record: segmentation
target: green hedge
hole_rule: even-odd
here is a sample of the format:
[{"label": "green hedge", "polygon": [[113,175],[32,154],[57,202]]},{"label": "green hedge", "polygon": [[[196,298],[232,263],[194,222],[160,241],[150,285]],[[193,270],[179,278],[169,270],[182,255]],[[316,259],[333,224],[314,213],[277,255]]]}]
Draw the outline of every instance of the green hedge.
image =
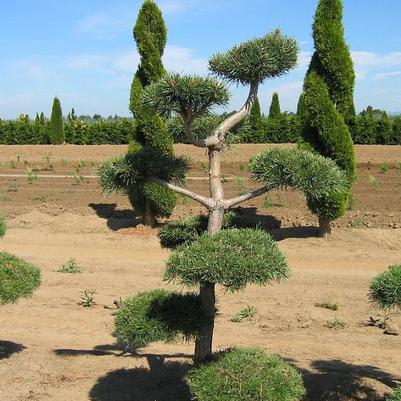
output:
[{"label": "green hedge", "polygon": [[[81,145],[86,144],[90,145],[107,144],[126,144],[135,138],[135,133],[136,129],[134,121],[127,119],[120,119],[118,120],[102,120],[91,122],[80,120],[75,120],[68,122],[64,122],[65,136],[66,143]],[[0,144],[7,144],[11,145],[18,144],[50,144],[50,134],[51,126],[49,121],[32,121],[25,117],[22,117],[14,121],[0,121]]]},{"label": "green hedge", "polygon": [[[126,144],[135,138],[136,124],[132,119],[120,119],[116,120],[101,120],[97,121],[75,120],[64,122],[66,143],[79,145],[84,144]],[[262,116],[262,130],[255,135],[251,128],[250,122],[246,120],[232,131],[234,141],[238,143],[297,143],[300,138],[300,125],[298,117],[291,113],[282,113],[279,117],[272,119]],[[401,145],[401,116],[388,118],[375,115],[373,119],[368,115],[362,114],[357,116],[354,124],[351,128],[351,133],[355,144],[378,144]],[[50,144],[49,138],[50,126],[49,121],[32,121],[25,117],[12,121],[0,120],[0,144]],[[187,143],[182,123],[179,118],[172,118],[167,121],[168,131],[175,143]],[[202,120],[200,126],[196,126],[196,133],[201,135],[209,132],[221,121],[221,117],[209,117]]]}]

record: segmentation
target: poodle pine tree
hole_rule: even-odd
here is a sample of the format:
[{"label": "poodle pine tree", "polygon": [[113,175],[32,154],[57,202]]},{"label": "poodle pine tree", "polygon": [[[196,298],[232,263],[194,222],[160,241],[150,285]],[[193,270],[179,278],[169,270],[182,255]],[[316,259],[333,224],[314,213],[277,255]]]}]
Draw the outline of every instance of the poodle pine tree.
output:
[{"label": "poodle pine tree", "polygon": [[[200,314],[198,319],[185,318],[183,313],[172,313],[171,300],[158,292],[135,296],[119,313],[117,333],[125,333],[121,337],[131,343],[145,344],[151,341],[170,340],[169,331],[180,332],[185,337],[195,337],[195,361],[202,362],[211,359],[216,306],[215,287],[217,283],[232,291],[238,291],[251,283],[264,285],[287,277],[287,267],[285,259],[270,236],[258,230],[246,229],[222,230],[225,212],[239,204],[277,188],[296,187],[307,196],[323,200],[343,191],[346,184],[346,178],[333,161],[305,151],[276,149],[263,153],[251,162],[251,171],[255,180],[261,183],[261,188],[231,199],[225,199],[221,169],[221,156],[226,147],[229,131],[247,117],[257,98],[259,85],[267,79],[281,76],[294,67],[297,60],[298,47],[295,41],[276,30],[268,35],[245,42],[224,53],[215,54],[208,65],[217,78],[173,74],[168,74],[144,89],[143,104],[146,109],[158,113],[162,118],[174,113],[182,118],[188,140],[196,147],[206,149],[209,162],[209,197],[185,189],[185,175],[188,169],[188,160],[168,154],[155,158],[150,152],[145,156],[129,155],[116,166],[118,180],[111,183],[105,175],[103,183],[115,189],[128,185],[134,186],[146,180],[164,188],[188,197],[204,206],[208,212],[207,231],[195,241],[177,249],[171,256],[167,264],[165,279],[199,289],[199,295],[188,294],[184,302],[195,302],[192,308],[185,308]],[[204,129],[194,131],[194,123],[210,115],[213,107],[227,104],[230,95],[226,86],[218,77],[226,81],[249,86],[249,95],[242,108],[214,126],[199,123]],[[131,335],[127,336],[126,325],[130,326]],[[136,305],[134,312],[129,308],[129,304]],[[179,329],[180,322],[186,322],[183,329]],[[173,300],[177,301],[177,294],[172,294]],[[256,257],[260,263],[254,263]]]}]

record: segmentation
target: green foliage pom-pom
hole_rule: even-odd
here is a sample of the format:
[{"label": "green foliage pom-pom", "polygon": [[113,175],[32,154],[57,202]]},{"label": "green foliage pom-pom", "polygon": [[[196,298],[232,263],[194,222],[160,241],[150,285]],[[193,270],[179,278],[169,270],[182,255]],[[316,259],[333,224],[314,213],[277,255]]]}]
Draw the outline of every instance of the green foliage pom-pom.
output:
[{"label": "green foliage pom-pom", "polygon": [[387,398],[386,397],[386,401],[401,401],[401,385],[395,389],[394,393]]},{"label": "green foliage pom-pom", "polygon": [[154,291],[141,293],[124,301],[122,306],[118,311],[115,318],[115,333],[118,338],[130,347],[140,346],[141,347],[146,346],[151,343],[160,341],[167,342],[173,342],[182,337],[188,340],[194,338],[199,331],[209,321],[203,315],[200,301],[198,295],[190,293],[186,294],[181,294],[160,289]]},{"label": "green foliage pom-pom", "polygon": [[230,81],[243,84],[256,83],[260,83],[269,78],[277,77],[283,75],[290,70],[295,67],[299,50],[297,42],[293,39],[281,34],[280,30],[276,30],[262,37],[250,40],[234,47],[225,53],[219,53],[210,58],[209,65],[210,70],[219,76]]},{"label": "green foliage pom-pom", "polygon": [[256,348],[232,349],[218,354],[215,361],[199,365],[191,369],[186,378],[192,395],[196,401],[300,401],[305,393],[303,382],[299,372],[279,357],[267,355],[264,351]]},{"label": "green foliage pom-pom", "polygon": [[374,278],[370,285],[370,299],[379,307],[383,309],[401,308],[401,264],[396,266],[391,266],[387,271],[380,274]]},{"label": "green foliage pom-pom", "polygon": [[1,251],[0,256],[0,304],[4,304],[15,303],[20,298],[25,298],[30,297],[35,289],[39,287],[41,281],[41,277],[39,269],[33,265],[17,257]]},{"label": "green foliage pom-pom", "polygon": [[7,229],[5,220],[1,215],[0,217],[0,238],[4,237],[4,236],[6,232],[6,227]]},{"label": "green foliage pom-pom", "polygon": [[232,291],[244,289],[248,284],[267,285],[272,281],[286,279],[288,275],[288,268],[286,260],[271,236],[262,230],[246,229],[231,229],[222,231],[214,235],[206,233],[193,243],[179,248],[168,258],[165,279],[178,282],[183,285],[192,287],[204,283],[217,283]]}]

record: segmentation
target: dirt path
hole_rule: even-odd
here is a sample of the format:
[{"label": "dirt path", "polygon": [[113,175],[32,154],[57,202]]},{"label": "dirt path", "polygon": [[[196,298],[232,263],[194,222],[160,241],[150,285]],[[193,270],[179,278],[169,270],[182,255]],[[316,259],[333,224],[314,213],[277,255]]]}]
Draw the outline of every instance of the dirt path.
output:
[{"label": "dirt path", "polygon": [[[128,145],[15,145],[0,145],[0,161],[6,162],[15,161],[42,162],[48,157],[53,161],[59,162],[63,160],[70,162],[77,162],[81,160],[98,162],[102,162],[126,152]],[[401,162],[401,146],[369,145],[355,145],[356,157],[358,163],[394,163]],[[233,146],[230,150],[224,153],[222,160],[232,163],[248,163],[251,157],[266,149],[274,147],[293,147],[296,145],[278,144],[243,144]],[[185,145],[179,144],[174,147],[177,155],[191,156],[194,161],[206,161],[207,157],[204,149],[196,148],[191,145]]]},{"label": "dirt path", "polygon": [[[193,346],[184,344],[167,345],[157,344],[139,351],[137,356],[122,353],[115,345],[113,330],[113,300],[138,292],[166,285],[160,278],[168,252],[160,248],[154,231],[144,229],[112,231],[99,216],[64,213],[54,216],[35,210],[9,221],[9,233],[0,244],[2,249],[14,253],[42,267],[43,283],[32,299],[0,308],[0,401],[36,400],[79,401],[189,401],[181,376],[190,362]],[[231,346],[258,346],[287,358],[304,371],[308,392],[307,401],[380,400],[396,380],[401,380],[401,338],[384,336],[379,328],[365,326],[370,316],[378,314],[367,301],[367,285],[375,274],[390,265],[401,261],[401,230],[357,229],[340,229],[328,240],[312,238],[308,229],[287,229],[275,234],[284,238],[279,244],[288,259],[293,276],[286,283],[265,288],[252,287],[237,295],[229,295],[219,291],[219,316],[216,328],[216,349]],[[73,256],[84,269],[81,274],[72,275],[55,272],[59,266]],[[257,309],[256,317],[240,324],[229,322],[232,316],[249,304]],[[79,305],[80,290],[96,289],[96,306],[86,309]],[[339,303],[339,310],[335,312],[313,306],[325,302]],[[331,329],[325,326],[337,318],[345,323],[345,328]],[[395,319],[401,325],[401,317]]]}]

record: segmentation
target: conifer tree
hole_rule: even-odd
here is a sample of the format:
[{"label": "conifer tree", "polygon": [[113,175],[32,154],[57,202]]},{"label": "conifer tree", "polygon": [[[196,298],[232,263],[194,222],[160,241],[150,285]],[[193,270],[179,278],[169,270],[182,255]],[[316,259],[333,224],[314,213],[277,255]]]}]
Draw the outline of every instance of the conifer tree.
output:
[{"label": "conifer tree", "polygon": [[51,116],[50,123],[50,130],[49,135],[51,144],[62,144],[65,142],[65,138],[64,125],[61,105],[59,99],[55,96],[53,103]]},{"label": "conifer tree", "polygon": [[[216,309],[216,285],[220,285],[233,292],[243,289],[249,284],[264,285],[287,277],[287,267],[285,259],[272,238],[260,229],[224,229],[226,211],[277,188],[296,187],[308,197],[319,200],[329,198],[345,190],[347,182],[344,174],[333,161],[312,153],[295,149],[272,149],[254,158],[249,168],[255,181],[261,184],[257,189],[227,200],[224,192],[221,160],[222,154],[227,147],[229,132],[249,116],[257,97],[259,87],[265,80],[283,75],[296,65],[298,47],[295,41],[277,30],[269,34],[243,43],[224,53],[217,53],[209,60],[209,67],[216,77],[203,77],[190,75],[166,74],[161,79],[145,88],[142,99],[145,110],[153,110],[163,117],[175,114],[182,119],[187,139],[195,146],[204,149],[208,154],[209,186],[209,195],[196,193],[185,187],[185,177],[188,171],[188,162],[167,152],[156,157],[152,151],[145,154],[131,153],[110,166],[114,170],[111,179],[106,170],[101,176],[103,187],[114,190],[146,181],[188,197],[206,208],[208,215],[206,219],[199,219],[204,229],[198,229],[196,220],[190,228],[184,224],[178,236],[185,239],[186,243],[170,255],[164,276],[165,280],[192,288],[198,288],[200,292],[182,294],[159,290],[137,294],[126,300],[116,316],[116,335],[131,346],[143,346],[156,341],[171,341],[180,336],[189,339],[195,339],[194,361],[201,363],[210,360],[213,354],[213,338]],[[196,122],[211,114],[214,108],[227,104],[230,98],[227,86],[220,78],[249,87],[249,95],[242,108],[228,115],[211,129],[195,130]],[[283,400],[283,398],[265,395],[261,398],[249,397],[245,399],[260,399]],[[229,398],[234,401],[245,400],[240,390],[235,396]],[[301,399],[302,393],[284,399],[293,401]],[[249,373],[253,373],[249,366],[240,366]],[[174,232],[172,236],[170,243],[177,239]]]},{"label": "conifer tree", "polygon": [[262,119],[260,103],[258,98],[256,98],[253,106],[250,112],[249,118],[249,122],[251,131],[251,141],[249,142],[256,143],[257,143],[261,141],[262,133]]},{"label": "conifer tree", "polygon": [[344,39],[343,16],[343,7],[342,0],[320,0],[317,9],[313,26],[313,36],[315,44],[315,50],[304,83],[304,92],[300,100],[299,108],[302,112],[302,136],[309,145],[324,156],[332,158],[346,173],[349,181],[349,189],[346,193],[339,195],[324,204],[313,199],[309,200],[309,207],[319,215],[320,230],[322,237],[327,235],[331,232],[330,221],[342,216],[345,211],[355,174],[355,159],[352,138],[346,122],[353,120],[355,111],[353,97],[355,75],[349,49]]},{"label": "conifer tree", "polygon": [[278,93],[274,92],[276,93],[273,93],[272,100],[269,111],[269,116],[268,114],[269,119],[279,118],[281,115],[281,110]]},{"label": "conifer tree", "polygon": [[[130,152],[142,152],[144,148],[153,150],[154,154],[173,154],[173,139],[169,134],[164,120],[152,112],[146,111],[142,106],[141,96],[145,87],[161,78],[165,73],[162,58],[167,38],[167,31],[161,11],[153,0],[145,0],[139,13],[133,32],[140,57],[140,64],[133,80],[130,97],[130,109],[136,120],[136,140],[130,146]],[[127,188],[127,193],[134,208],[143,214],[145,224],[152,226],[156,223],[156,217],[169,217],[175,207],[177,198],[173,192],[164,188],[156,187],[150,183],[145,183],[141,186],[135,186],[135,188]]]},{"label": "conifer tree", "polygon": [[393,137],[392,128],[391,122],[386,112],[383,112],[381,118],[377,121],[376,126],[376,133],[377,143],[379,144],[383,144],[387,145],[391,144],[392,138]]}]

